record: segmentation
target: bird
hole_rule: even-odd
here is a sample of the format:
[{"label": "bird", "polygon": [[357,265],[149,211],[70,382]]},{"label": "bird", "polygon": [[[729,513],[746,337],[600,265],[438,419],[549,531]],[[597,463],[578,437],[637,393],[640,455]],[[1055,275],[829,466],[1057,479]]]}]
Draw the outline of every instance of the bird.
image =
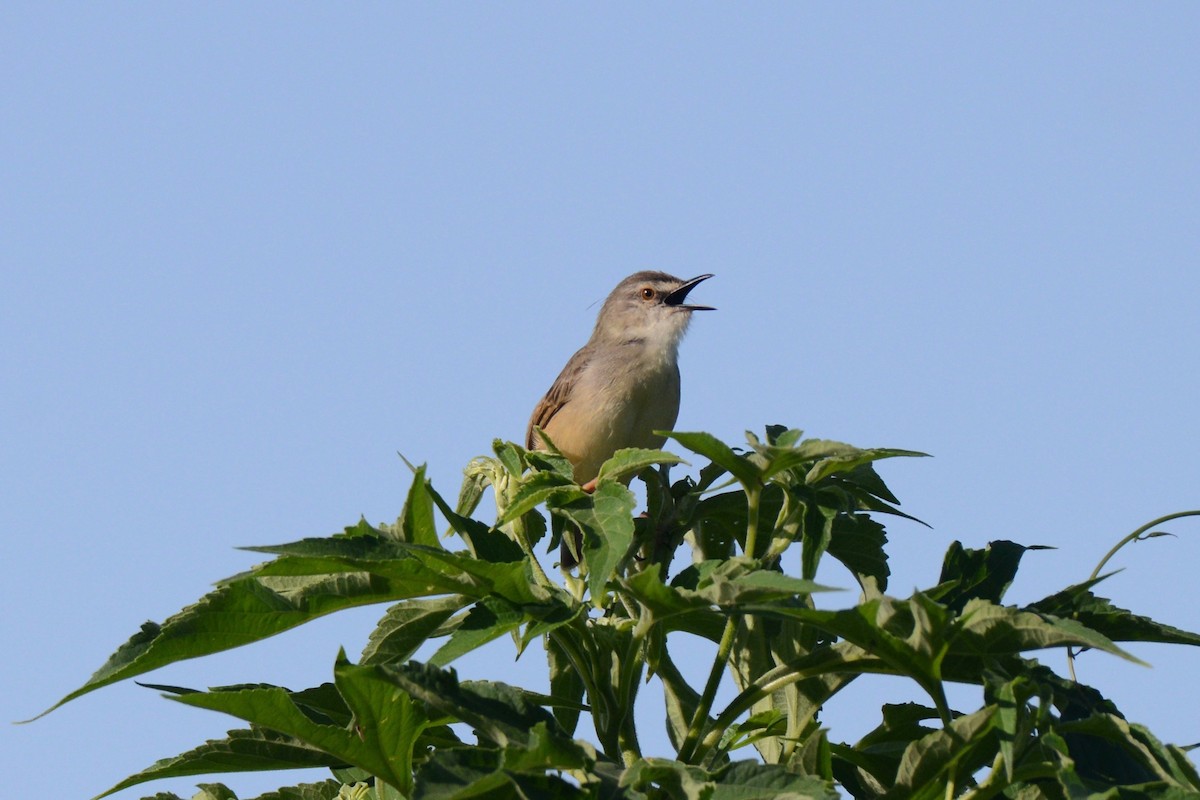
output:
[{"label": "bird", "polygon": [[[588,342],[571,357],[531,415],[526,432],[526,448],[532,450],[546,447],[537,430],[543,431],[572,465],[575,481],[586,489],[592,488],[602,464],[620,448],[660,448],[666,439],[654,431],[669,430],[675,425],[680,405],[679,345],[689,325],[693,312],[715,308],[686,303],[689,292],[713,274],[704,274],[685,280],[660,271],[639,271],[623,279],[605,299]],[[577,531],[573,537],[564,537],[560,553],[560,566],[567,571],[579,563],[582,542]],[[574,550],[567,541],[573,538]]]}]

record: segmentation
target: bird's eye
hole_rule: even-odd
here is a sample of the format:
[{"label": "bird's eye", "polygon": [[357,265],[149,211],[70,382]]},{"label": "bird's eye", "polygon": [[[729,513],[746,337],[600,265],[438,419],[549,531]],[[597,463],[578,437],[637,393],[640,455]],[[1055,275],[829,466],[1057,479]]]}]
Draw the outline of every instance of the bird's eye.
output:
[{"label": "bird's eye", "polygon": [[646,300],[650,300],[654,299],[655,295],[655,290],[652,288],[647,286],[642,288],[640,292],[642,299]]}]

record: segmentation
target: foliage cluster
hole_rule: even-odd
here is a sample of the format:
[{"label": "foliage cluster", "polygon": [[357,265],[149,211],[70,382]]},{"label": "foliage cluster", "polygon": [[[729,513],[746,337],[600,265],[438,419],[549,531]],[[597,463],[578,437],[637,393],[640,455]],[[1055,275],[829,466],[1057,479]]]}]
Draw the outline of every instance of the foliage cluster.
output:
[{"label": "foliage cluster", "polygon": [[[343,608],[389,603],[356,663],[339,653],[330,683],[298,691],[258,683],[201,690],[155,686],[177,702],[227,713],[249,724],[123,780],[105,794],[163,777],[328,766],[329,780],[280,788],[260,800],[515,798],[837,798],[1038,798],[1200,797],[1200,777],[1185,753],[1128,720],[1099,691],[1058,674],[1030,653],[1048,648],[1093,649],[1129,659],[1117,641],[1200,644],[1200,637],[1118,608],[1093,592],[1099,575],[1020,608],[1002,602],[1027,547],[1002,540],[974,550],[955,543],[946,554],[938,583],[903,599],[886,595],[889,573],[883,517],[905,514],[872,465],[880,459],[920,454],[802,439],[799,431],[773,426],[739,451],[704,433],[673,433],[674,442],[710,461],[696,476],[672,480],[669,469],[682,459],[660,450],[620,450],[603,468],[592,492],[577,485],[563,456],[497,441],[493,456],[472,461],[458,502],[452,508],[417,469],[400,518],[392,525],[356,524],[338,535],[255,549],[273,559],[219,583],[214,591],[161,624],[147,623],[82,686],[59,703],[170,663],[245,645]],[[927,702],[884,705],[876,728],[855,743],[832,741],[819,719],[822,706],[864,674],[900,675],[919,687]],[[519,654],[537,642],[549,667],[549,696],[490,680],[461,680],[450,665],[464,654],[507,635]],[[672,758],[644,755],[633,712],[651,675],[660,681]],[[579,531],[587,569],[561,583],[547,578],[533,549]],[[849,608],[824,608],[815,576],[826,557],[842,563],[858,584],[859,600]],[[704,685],[691,686],[677,662],[690,636],[717,648]],[[948,682],[981,687],[982,706],[956,711],[947,701]],[[494,525],[472,517],[489,486],[499,510]],[[229,787],[203,783],[197,799],[237,800]],[[645,483],[647,512],[638,516],[628,482],[635,476]],[[438,512],[461,549],[448,549],[438,531]],[[721,681],[733,681],[735,697],[717,706]],[[429,641],[438,645],[423,664],[411,659]],[[692,558],[673,574],[669,568],[680,549]],[[585,720],[595,737],[576,736]]]}]

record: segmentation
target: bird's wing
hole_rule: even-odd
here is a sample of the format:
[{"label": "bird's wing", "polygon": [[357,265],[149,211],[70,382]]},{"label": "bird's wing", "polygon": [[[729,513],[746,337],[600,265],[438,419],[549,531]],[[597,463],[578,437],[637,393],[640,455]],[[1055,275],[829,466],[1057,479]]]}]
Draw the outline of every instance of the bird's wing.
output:
[{"label": "bird's wing", "polygon": [[534,432],[535,426],[545,430],[553,418],[569,401],[573,388],[591,359],[592,351],[586,346],[575,353],[565,366],[551,387],[535,408],[527,428],[526,437],[526,448],[531,450],[539,448],[541,441]]}]

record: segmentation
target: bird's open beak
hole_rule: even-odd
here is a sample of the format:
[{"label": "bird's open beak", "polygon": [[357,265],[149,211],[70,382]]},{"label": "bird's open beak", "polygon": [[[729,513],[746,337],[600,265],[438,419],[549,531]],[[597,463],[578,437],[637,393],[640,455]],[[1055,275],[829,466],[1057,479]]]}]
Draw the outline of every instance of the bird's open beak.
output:
[{"label": "bird's open beak", "polygon": [[716,310],[714,307],[684,304],[690,291],[703,281],[714,276],[711,274],[704,274],[686,281],[679,287],[666,296],[662,301],[667,305],[689,310]]}]

